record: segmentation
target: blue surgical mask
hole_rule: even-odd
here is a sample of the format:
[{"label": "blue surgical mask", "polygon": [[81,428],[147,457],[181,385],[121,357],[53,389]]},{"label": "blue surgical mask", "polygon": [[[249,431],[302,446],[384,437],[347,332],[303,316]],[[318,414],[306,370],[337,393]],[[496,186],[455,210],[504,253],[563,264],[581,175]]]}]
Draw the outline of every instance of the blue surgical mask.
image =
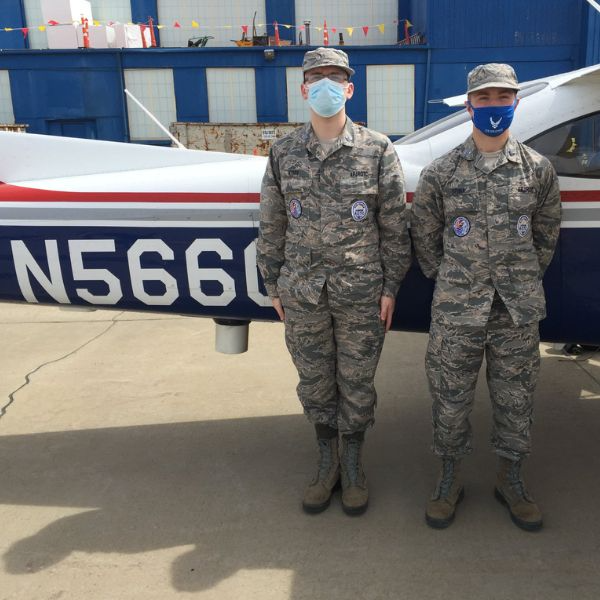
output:
[{"label": "blue surgical mask", "polygon": [[506,106],[499,106],[473,107],[469,101],[468,106],[472,109],[473,113],[472,119],[475,127],[485,135],[492,137],[499,136],[510,127],[514,116],[514,112],[517,102],[516,98],[513,104]]},{"label": "blue surgical mask", "polygon": [[346,101],[345,90],[345,85],[334,82],[326,77],[314,83],[308,84],[308,101],[309,105],[314,112],[320,116],[326,118],[331,117],[341,111]]}]

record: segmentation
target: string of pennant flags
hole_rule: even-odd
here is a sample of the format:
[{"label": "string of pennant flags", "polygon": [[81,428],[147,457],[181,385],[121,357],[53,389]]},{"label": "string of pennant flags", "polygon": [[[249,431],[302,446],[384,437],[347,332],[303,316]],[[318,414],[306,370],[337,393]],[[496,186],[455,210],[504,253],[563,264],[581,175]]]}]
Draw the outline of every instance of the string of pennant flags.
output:
[{"label": "string of pennant flags", "polygon": [[[328,46],[328,33],[346,33],[350,38],[357,29],[362,31],[364,36],[368,37],[369,32],[375,29],[384,35],[386,26],[391,24],[381,23],[370,25],[333,27],[328,27],[325,19],[323,26],[315,26],[311,28],[319,33],[323,32],[324,44]],[[144,27],[154,27],[159,30],[168,29],[196,30],[201,29],[211,30],[218,29],[224,29],[235,30],[238,26],[228,25],[204,25],[194,19],[188,24],[182,24],[182,21],[176,20],[170,25],[160,24],[154,24],[151,17],[148,22],[134,24]],[[25,38],[32,29],[43,32],[49,27],[68,25],[79,25],[78,21],[63,23],[50,19],[46,24],[30,27],[0,27],[0,31],[8,32],[21,31]],[[272,28],[277,39],[280,26],[288,30],[294,29],[300,32],[306,31],[306,26],[274,22],[272,23],[262,23],[256,24],[257,28]],[[393,20],[393,26],[404,25],[405,38],[409,36],[409,28],[413,26],[408,19]],[[106,25],[111,26],[118,23],[114,21],[103,21],[93,20],[90,26],[101,26]],[[239,26],[244,35],[248,34],[249,25],[243,25]],[[129,26],[135,23],[128,23]]]}]

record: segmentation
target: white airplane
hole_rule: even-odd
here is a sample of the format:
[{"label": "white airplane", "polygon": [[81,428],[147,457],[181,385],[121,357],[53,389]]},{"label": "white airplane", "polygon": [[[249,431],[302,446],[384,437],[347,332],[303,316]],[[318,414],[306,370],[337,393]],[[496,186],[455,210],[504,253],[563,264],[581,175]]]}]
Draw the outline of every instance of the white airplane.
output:
[{"label": "white airplane", "polygon": [[[255,242],[258,228],[260,184],[267,159],[260,157],[45,136],[0,132],[0,300],[171,312],[224,319],[235,323],[277,319],[257,272]],[[524,83],[511,132],[547,156],[560,174],[563,218],[559,247],[545,278],[549,317],[542,324],[542,338],[549,341],[600,344],[600,179],[600,65]],[[464,109],[413,133],[395,144],[405,172],[409,202],[422,167],[468,138],[472,125]],[[414,264],[399,293],[393,328],[425,331],[428,326],[432,285]],[[453,107],[463,104],[463,95],[444,100]],[[235,340],[225,351],[242,349]]]}]

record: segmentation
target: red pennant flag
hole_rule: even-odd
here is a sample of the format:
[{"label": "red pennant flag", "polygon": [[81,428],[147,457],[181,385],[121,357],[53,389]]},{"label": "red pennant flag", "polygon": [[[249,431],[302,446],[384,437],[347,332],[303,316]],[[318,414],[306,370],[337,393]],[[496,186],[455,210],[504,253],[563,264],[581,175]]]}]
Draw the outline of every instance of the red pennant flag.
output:
[{"label": "red pennant flag", "polygon": [[58,22],[54,20],[49,20],[48,23],[50,26],[54,26],[59,25],[59,22]]},{"label": "red pennant flag", "polygon": [[328,46],[329,44],[329,38],[326,20],[324,20],[323,36],[323,40],[324,46]]},{"label": "red pennant flag", "polygon": [[27,28],[21,28],[22,33],[24,38],[26,38],[28,34],[29,29]]},{"label": "red pennant flag", "polygon": [[274,32],[275,44],[276,46],[280,46],[280,37],[279,35],[278,24],[276,20],[274,23]]},{"label": "red pennant flag", "polygon": [[366,38],[367,34],[368,36],[369,27],[370,26],[363,26],[362,29]]},{"label": "red pennant flag", "polygon": [[333,27],[331,28],[331,32],[335,34],[337,32],[337,28]]},{"label": "red pennant flag", "polygon": [[175,21],[173,25],[174,28],[181,28],[181,26],[179,22],[177,21]]},{"label": "red pennant flag", "polygon": [[248,31],[248,25],[243,25],[241,26],[243,33],[247,35]]},{"label": "red pennant flag", "polygon": [[306,26],[302,25],[298,27],[299,31],[302,31],[306,28],[304,27]]}]

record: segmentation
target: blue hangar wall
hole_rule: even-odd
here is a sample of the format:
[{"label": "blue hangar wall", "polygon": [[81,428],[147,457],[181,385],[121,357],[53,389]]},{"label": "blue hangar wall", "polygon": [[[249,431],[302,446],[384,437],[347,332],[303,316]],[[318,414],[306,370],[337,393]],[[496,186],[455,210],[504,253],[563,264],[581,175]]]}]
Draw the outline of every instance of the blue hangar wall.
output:
[{"label": "blue hangar wall", "polygon": [[[509,62],[514,66],[520,79],[525,80],[570,70],[600,61],[600,15],[584,0],[505,0],[501,3],[485,0],[475,3],[470,0],[399,0],[399,18],[408,18],[414,26],[412,31],[424,34],[425,44],[409,46],[344,46],[357,73],[354,78],[356,92],[348,107],[349,116],[357,121],[367,122],[366,66],[391,64],[414,65],[415,129],[445,116],[451,109],[430,101],[462,93],[469,70],[477,64],[495,61]],[[0,42],[5,49],[0,54],[0,69],[9,72],[15,122],[29,124],[29,132],[82,135],[108,140],[129,141],[129,134],[124,86],[124,70],[132,68],[171,68],[174,76],[178,121],[205,122],[209,121],[206,82],[206,68],[246,67],[255,68],[257,115],[258,122],[287,122],[286,66],[300,66],[306,47],[275,47],[275,61],[266,62],[262,48],[160,48],[141,50],[29,50],[22,32],[3,32]],[[290,0],[267,0],[267,21],[294,22],[294,3]],[[3,0],[0,4],[0,23],[26,24],[21,0]],[[149,14],[157,16],[155,0],[132,0],[133,19],[145,20]]]}]

